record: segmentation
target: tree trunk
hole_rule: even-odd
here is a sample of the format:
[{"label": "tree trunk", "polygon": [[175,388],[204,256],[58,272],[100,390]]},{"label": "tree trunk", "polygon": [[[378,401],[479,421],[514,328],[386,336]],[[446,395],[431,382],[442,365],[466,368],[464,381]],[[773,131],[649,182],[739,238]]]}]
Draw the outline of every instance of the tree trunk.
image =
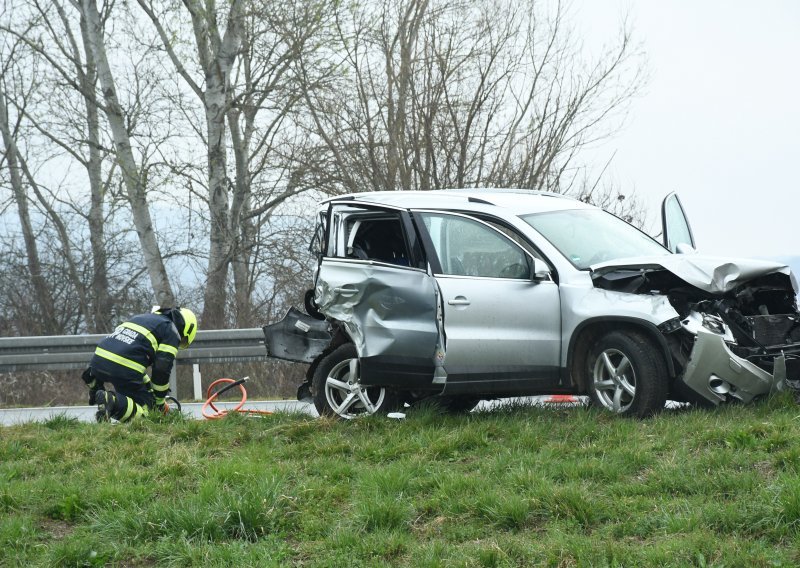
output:
[{"label": "tree trunk", "polygon": [[81,0],[82,16],[86,18],[87,39],[96,62],[98,76],[105,102],[105,108],[115,146],[117,161],[120,167],[135,226],[146,266],[156,300],[161,305],[175,305],[175,300],[154,230],[146,197],[146,191],[133,152],[122,109],[116,94],[115,83],[106,54],[102,26],[96,4],[96,0]]},{"label": "tree trunk", "polygon": [[41,266],[36,238],[32,225],[28,205],[28,198],[23,183],[19,167],[19,158],[15,141],[10,130],[6,101],[6,96],[2,85],[0,85],[0,129],[6,152],[6,157],[15,203],[16,201],[26,251],[27,263],[36,302],[41,310],[41,318],[42,326],[40,332],[44,334],[57,334],[59,330],[53,312],[53,300]]},{"label": "tree trunk", "polygon": [[242,328],[253,326],[251,262],[250,252],[256,237],[252,220],[243,218],[243,212],[250,210],[251,182],[249,168],[250,142],[251,142],[255,113],[244,113],[245,127],[242,134],[239,121],[241,115],[232,109],[228,114],[228,123],[230,128],[235,166],[235,181],[231,212],[231,227],[237,236],[232,256],[232,266],[234,290],[234,318],[236,326]]},{"label": "tree trunk", "polygon": [[224,85],[214,73],[208,79],[205,97],[206,124],[208,139],[209,210],[211,222],[207,278],[204,297],[204,307],[201,320],[204,328],[216,329],[224,327],[227,298],[227,277],[233,246],[233,236],[230,229],[228,212],[229,200],[225,138],[225,118],[224,107],[226,103]]},{"label": "tree trunk", "polygon": [[107,332],[112,328],[113,308],[114,303],[109,291],[107,256],[105,239],[104,198],[105,189],[102,179],[102,155],[100,149],[100,124],[96,94],[96,68],[93,55],[88,40],[86,17],[81,17],[80,25],[86,58],[86,72],[84,76],[84,98],[86,107],[87,132],[89,148],[89,160],[87,166],[91,195],[90,209],[88,215],[89,235],[93,264],[91,287],[94,297],[91,320],[86,322],[90,331],[96,333]]},{"label": "tree trunk", "polygon": [[243,3],[238,0],[231,2],[225,34],[221,39],[214,10],[200,9],[196,3],[187,1],[194,27],[199,59],[204,68],[206,81],[206,88],[202,95],[206,120],[208,150],[209,212],[211,220],[207,277],[201,323],[205,328],[216,329],[224,327],[227,301],[228,270],[232,260],[239,218],[234,216],[229,207],[229,185],[227,171],[226,125],[226,112],[229,102],[230,75],[242,41],[243,28],[242,19]]}]

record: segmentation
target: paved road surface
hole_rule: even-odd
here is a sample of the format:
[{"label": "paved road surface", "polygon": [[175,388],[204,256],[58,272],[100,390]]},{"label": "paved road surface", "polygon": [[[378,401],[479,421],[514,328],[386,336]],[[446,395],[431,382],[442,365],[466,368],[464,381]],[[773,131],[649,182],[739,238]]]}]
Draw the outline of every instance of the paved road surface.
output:
[{"label": "paved road surface", "polygon": [[[94,422],[95,418],[96,406],[58,406],[56,407],[0,409],[0,425],[7,426],[31,422],[43,422],[59,416],[63,416],[77,419],[83,422]],[[245,408],[283,412],[298,412],[307,413],[313,416],[318,416],[316,411],[312,404],[301,402],[300,401],[247,401]],[[553,402],[550,396],[540,396],[538,397],[527,397],[516,399],[505,399],[489,401],[482,401],[476,409],[487,410],[512,400],[532,404]],[[182,408],[184,413],[196,419],[202,419],[201,403],[183,403]],[[234,407],[236,403],[216,402],[216,406],[221,409]],[[584,404],[575,398],[576,402],[563,401],[556,403],[560,406]]]},{"label": "paved road surface", "polygon": [[[6,426],[30,422],[43,422],[58,416],[64,416],[77,419],[83,422],[95,422],[96,406],[59,406],[57,407],[0,409],[0,425]],[[304,412],[317,416],[316,411],[312,405],[296,401],[247,401],[246,408],[275,411],[290,412]],[[201,403],[183,403],[182,408],[183,412],[192,417],[198,419],[202,418]],[[216,402],[216,406],[221,409],[234,407],[237,403]]]}]

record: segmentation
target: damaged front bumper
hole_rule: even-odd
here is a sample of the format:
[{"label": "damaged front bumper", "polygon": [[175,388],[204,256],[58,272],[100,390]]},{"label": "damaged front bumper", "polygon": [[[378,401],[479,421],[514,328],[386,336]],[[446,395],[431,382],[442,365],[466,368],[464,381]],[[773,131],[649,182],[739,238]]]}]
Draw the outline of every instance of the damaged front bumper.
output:
[{"label": "damaged front bumper", "polygon": [[773,392],[782,390],[786,387],[787,373],[786,356],[782,353],[774,358],[772,374],[748,360],[738,356],[730,350],[723,336],[699,328],[690,357],[681,380],[694,391],[713,404],[717,405],[732,398],[747,403],[760,396],[767,395]]}]

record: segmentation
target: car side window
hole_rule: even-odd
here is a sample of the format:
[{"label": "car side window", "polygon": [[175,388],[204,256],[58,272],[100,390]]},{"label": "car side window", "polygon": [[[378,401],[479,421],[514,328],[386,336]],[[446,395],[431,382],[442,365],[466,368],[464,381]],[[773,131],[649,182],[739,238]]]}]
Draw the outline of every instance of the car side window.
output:
[{"label": "car side window", "polygon": [[344,245],[338,248],[335,256],[360,260],[369,260],[402,266],[409,266],[409,254],[402,223],[398,215],[394,214],[351,215],[344,222]]},{"label": "car side window", "polygon": [[308,250],[315,258],[320,258],[324,255],[325,251],[326,214],[321,213],[316,225],[309,245]]},{"label": "car side window", "polygon": [[528,255],[513,241],[494,229],[476,220],[454,215],[431,213],[419,213],[432,241],[441,265],[443,274],[480,277],[518,279],[531,279],[531,266]]}]

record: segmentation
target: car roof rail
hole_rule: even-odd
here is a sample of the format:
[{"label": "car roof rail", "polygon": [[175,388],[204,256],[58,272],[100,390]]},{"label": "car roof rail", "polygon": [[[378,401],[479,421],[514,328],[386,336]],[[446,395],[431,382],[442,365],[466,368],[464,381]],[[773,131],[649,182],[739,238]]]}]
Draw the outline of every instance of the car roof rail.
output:
[{"label": "car roof rail", "polygon": [[469,196],[471,197],[468,197],[468,202],[475,203],[484,204],[494,206],[495,204],[483,199],[478,198]]}]

